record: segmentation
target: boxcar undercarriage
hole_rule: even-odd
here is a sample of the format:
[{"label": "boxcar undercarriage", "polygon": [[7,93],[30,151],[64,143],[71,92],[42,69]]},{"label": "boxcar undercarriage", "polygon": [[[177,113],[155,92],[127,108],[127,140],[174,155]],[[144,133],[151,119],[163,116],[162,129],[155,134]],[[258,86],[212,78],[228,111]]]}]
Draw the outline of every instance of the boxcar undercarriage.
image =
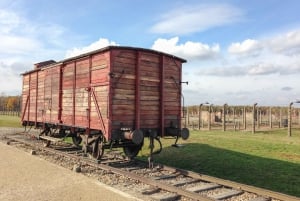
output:
[{"label": "boxcar undercarriage", "polygon": [[[123,151],[126,156],[131,159],[137,155],[144,144],[144,138],[148,137],[150,142],[149,146],[150,152],[149,161],[152,160],[153,155],[161,152],[162,148],[162,144],[160,140],[160,134],[158,134],[160,129],[146,128],[141,128],[141,129],[132,131],[129,129],[120,128],[119,130],[115,130],[112,136],[111,140],[108,141],[100,130],[96,130],[77,127],[72,127],[64,125],[55,124],[47,123],[40,123],[23,121],[23,125],[26,131],[26,127],[30,127],[30,130],[33,127],[40,130],[40,132],[37,138],[43,140],[46,147],[50,146],[51,142],[55,142],[57,138],[60,139],[71,138],[74,146],[81,147],[85,155],[89,155],[95,159],[100,161],[105,149],[119,148],[123,148]],[[174,127],[168,127],[164,129],[169,135],[175,139],[174,145],[176,145],[178,140],[180,137],[185,140],[189,137],[189,133],[188,129],[184,128],[180,130]],[[158,150],[154,151],[154,141],[157,141],[159,146]]]}]

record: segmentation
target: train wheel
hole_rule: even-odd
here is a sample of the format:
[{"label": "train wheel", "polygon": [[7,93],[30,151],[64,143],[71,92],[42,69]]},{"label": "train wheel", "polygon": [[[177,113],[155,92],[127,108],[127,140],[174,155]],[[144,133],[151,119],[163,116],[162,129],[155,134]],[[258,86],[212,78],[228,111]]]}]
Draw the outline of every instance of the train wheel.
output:
[{"label": "train wheel", "polygon": [[131,159],[134,159],[132,158],[136,157],[140,150],[142,146],[140,145],[134,145],[136,146],[132,145],[134,146],[129,146],[123,147],[123,152],[124,150],[125,155]]},{"label": "train wheel", "polygon": [[92,148],[92,155],[94,159],[99,160],[100,160],[103,155],[104,151],[103,143],[101,140],[100,144],[98,140],[97,140],[93,143]]},{"label": "train wheel", "polygon": [[72,139],[73,144],[78,147],[79,147],[82,141],[82,138],[79,136],[73,136]]}]

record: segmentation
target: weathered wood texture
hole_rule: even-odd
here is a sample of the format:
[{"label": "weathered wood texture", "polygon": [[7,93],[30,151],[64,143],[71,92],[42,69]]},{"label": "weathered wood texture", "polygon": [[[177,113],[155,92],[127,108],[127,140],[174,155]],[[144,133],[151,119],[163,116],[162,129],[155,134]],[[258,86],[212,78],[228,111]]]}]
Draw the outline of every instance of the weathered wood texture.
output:
[{"label": "weathered wood texture", "polygon": [[163,130],[164,127],[168,127],[172,124],[180,127],[181,111],[181,68],[183,60],[161,53],[138,48],[120,48],[114,47],[75,59],[71,59],[30,72],[23,75],[23,89],[22,93],[23,97],[22,104],[25,111],[23,121],[57,123],[72,127],[88,128],[101,130],[109,141],[113,129],[128,128],[132,129],[141,128],[145,128]]}]

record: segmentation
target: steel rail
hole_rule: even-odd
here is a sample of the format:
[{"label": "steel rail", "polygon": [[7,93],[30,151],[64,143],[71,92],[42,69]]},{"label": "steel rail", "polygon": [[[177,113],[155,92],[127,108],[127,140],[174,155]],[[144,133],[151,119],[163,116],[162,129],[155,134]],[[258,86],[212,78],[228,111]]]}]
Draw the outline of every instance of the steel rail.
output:
[{"label": "steel rail", "polygon": [[[204,201],[213,201],[214,199],[192,192],[170,185],[164,184],[151,179],[140,176],[136,174],[106,165],[102,164],[98,164],[93,161],[84,160],[80,163],[84,164],[97,168],[115,173],[116,174],[126,176],[128,177],[158,188],[171,192],[190,198],[195,200]],[[29,142],[13,137],[7,137],[5,138],[15,141],[21,142],[27,145],[33,146],[35,148],[46,151],[51,153],[70,158],[79,160],[80,159],[84,159],[82,157],[66,153],[58,150],[52,149],[48,147],[44,147],[37,145],[35,145]]]},{"label": "steel rail", "polygon": [[300,198],[293,196],[265,189],[235,182],[210,176],[186,170],[181,169],[179,168],[175,168],[168,166],[160,164],[156,164],[162,166],[162,168],[163,168],[170,171],[179,172],[184,175],[187,176],[194,178],[223,185],[224,186],[230,187],[248,192],[257,194],[261,196],[268,197],[273,198],[271,199],[276,199],[286,201],[284,200],[295,201],[300,201]]}]

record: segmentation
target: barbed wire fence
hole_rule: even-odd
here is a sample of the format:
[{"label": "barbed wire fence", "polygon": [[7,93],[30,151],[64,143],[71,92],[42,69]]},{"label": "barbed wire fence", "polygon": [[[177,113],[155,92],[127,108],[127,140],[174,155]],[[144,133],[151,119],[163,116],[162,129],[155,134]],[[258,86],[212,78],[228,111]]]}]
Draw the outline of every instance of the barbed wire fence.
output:
[{"label": "barbed wire fence", "polygon": [[230,106],[226,104],[222,106],[205,105],[201,104],[198,106],[189,106],[184,108],[184,112],[182,122],[182,126],[194,130],[221,130],[225,131],[229,130],[234,131],[238,131],[242,130],[255,132],[255,130],[268,130],[272,129],[285,128],[289,126],[289,120],[291,126],[300,128],[300,108],[295,107],[291,108],[287,107],[276,107],[264,106],[258,107],[257,105],[249,106]]}]

